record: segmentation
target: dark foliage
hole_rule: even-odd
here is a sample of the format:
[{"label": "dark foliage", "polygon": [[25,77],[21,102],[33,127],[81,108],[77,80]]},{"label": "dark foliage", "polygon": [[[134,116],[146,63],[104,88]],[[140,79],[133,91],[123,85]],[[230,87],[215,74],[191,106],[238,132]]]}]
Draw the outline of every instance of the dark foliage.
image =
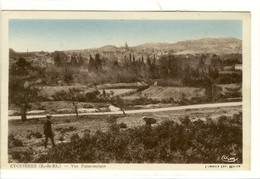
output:
[{"label": "dark foliage", "polygon": [[18,61],[10,66],[10,70],[9,71],[10,75],[9,82],[9,103],[14,105],[20,108],[20,113],[22,121],[26,121],[27,120],[26,113],[29,108],[30,110],[30,103],[36,101],[37,101],[39,94],[38,95],[39,90],[39,86],[42,80],[43,74],[42,70],[35,67],[33,67],[31,63],[26,61],[24,58],[19,58]]},{"label": "dark foliage", "polygon": [[118,124],[119,127],[123,129],[127,128],[127,124],[122,122],[123,123]]},{"label": "dark foliage", "polygon": [[11,133],[8,137],[8,146],[11,147],[23,147],[23,145],[22,141],[18,139],[12,134]]},{"label": "dark foliage", "polygon": [[44,136],[39,132],[34,132],[30,130],[29,130],[27,135],[26,138],[31,139],[32,137],[37,138],[41,138]]},{"label": "dark foliage", "polygon": [[216,121],[209,119],[206,122],[199,120],[192,122],[189,117],[185,117],[181,124],[173,121],[166,121],[159,125],[154,127],[146,125],[136,128],[132,128],[125,130],[120,130],[117,124],[113,124],[108,132],[103,132],[97,131],[94,135],[87,134],[81,138],[76,138],[69,143],[60,144],[56,147],[50,150],[47,155],[42,155],[36,162],[49,163],[134,163],[226,163],[221,160],[221,156],[226,155],[237,157],[236,163],[242,163],[242,113],[230,117],[222,116]]},{"label": "dark foliage", "polygon": [[70,127],[66,127],[62,128],[63,127],[56,128],[57,131],[60,131],[61,134],[63,134],[67,132],[75,131],[77,128],[73,126],[68,126]]}]

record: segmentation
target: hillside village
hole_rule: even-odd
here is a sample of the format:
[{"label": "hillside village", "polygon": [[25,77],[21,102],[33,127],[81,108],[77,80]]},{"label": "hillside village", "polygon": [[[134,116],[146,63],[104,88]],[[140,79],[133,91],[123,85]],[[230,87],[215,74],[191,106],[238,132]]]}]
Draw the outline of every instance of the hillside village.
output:
[{"label": "hillside village", "polygon": [[[102,95],[111,94],[127,101],[127,106],[131,108],[131,105],[137,105],[141,102],[133,102],[137,100],[145,98],[152,103],[159,103],[157,102],[184,104],[197,103],[201,103],[209,101],[224,101],[230,99],[241,100],[242,66],[241,41],[230,38],[222,38],[218,39],[204,39],[180,42],[173,44],[166,44],[162,43],[154,44],[147,44],[130,47],[126,42],[124,47],[117,47],[110,45],[92,49],[78,50],[72,50],[48,52],[17,52],[10,48],[10,78],[17,79],[16,74],[20,64],[28,64],[28,68],[32,68],[30,73],[35,73],[33,68],[37,70],[36,81],[39,82],[40,88],[39,94],[42,101],[58,101],[63,100],[55,95],[64,90],[68,92],[69,89],[76,88],[87,96],[88,94],[93,97],[81,97],[80,102],[96,102],[100,101],[107,102],[106,100],[102,99]],[[33,105],[33,110],[40,108],[48,108]],[[13,108],[12,98],[9,105]],[[138,83],[143,85],[135,85]]]}]

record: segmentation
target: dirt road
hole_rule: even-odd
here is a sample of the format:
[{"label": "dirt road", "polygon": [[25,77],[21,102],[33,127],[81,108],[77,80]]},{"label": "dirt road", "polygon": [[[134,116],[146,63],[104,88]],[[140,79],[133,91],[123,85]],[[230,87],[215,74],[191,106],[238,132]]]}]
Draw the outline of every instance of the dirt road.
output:
[{"label": "dirt road", "polygon": [[[141,113],[161,112],[164,111],[173,111],[191,109],[210,108],[223,107],[238,106],[242,106],[242,102],[230,102],[226,103],[219,103],[201,104],[191,105],[183,106],[179,106],[163,108],[150,109],[146,109],[130,110],[125,111],[126,114]],[[79,113],[80,116],[85,115],[101,115],[118,114],[122,114],[122,111],[118,111],[114,112],[103,112],[85,113]],[[43,118],[46,116],[44,115],[30,115],[26,117],[29,119],[38,118]],[[74,114],[52,114],[53,117],[74,116],[76,115]],[[9,116],[9,120],[19,120],[22,118],[19,116]]]}]

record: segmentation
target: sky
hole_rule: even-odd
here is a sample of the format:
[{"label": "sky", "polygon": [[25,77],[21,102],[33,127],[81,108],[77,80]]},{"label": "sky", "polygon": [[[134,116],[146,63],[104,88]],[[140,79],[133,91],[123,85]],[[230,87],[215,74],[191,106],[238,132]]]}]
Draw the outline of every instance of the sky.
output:
[{"label": "sky", "polygon": [[27,20],[13,19],[9,21],[9,47],[19,52],[32,51],[47,51],[51,52],[57,50],[62,50],[83,49],[99,47],[107,45],[123,46],[127,42],[130,47],[147,43],[174,43],[179,41],[205,38],[226,37],[232,37],[242,40],[242,21],[238,20],[88,20],[45,20],[41,19]]}]

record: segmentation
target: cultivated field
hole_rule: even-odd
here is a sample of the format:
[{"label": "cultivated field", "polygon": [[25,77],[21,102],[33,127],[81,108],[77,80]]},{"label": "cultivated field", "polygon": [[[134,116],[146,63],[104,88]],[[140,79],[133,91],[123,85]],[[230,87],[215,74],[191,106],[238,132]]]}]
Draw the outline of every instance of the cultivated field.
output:
[{"label": "cultivated field", "polygon": [[139,93],[136,93],[132,95],[124,97],[124,99],[133,99],[141,97],[146,97],[151,99],[160,100],[165,99],[169,99],[171,98],[175,100],[187,99],[191,99],[193,97],[205,97],[205,89],[203,88],[184,87],[166,87],[156,86],[152,86],[147,89],[144,90]]},{"label": "cultivated field", "polygon": [[[68,89],[74,89],[72,88],[78,89],[86,93],[89,92],[95,91],[95,88],[91,87],[83,86],[45,86],[40,89],[40,94],[42,97],[51,98],[54,94],[63,90],[67,92],[70,90]],[[113,88],[97,88],[102,95],[103,89],[104,89],[106,93],[108,93],[113,92],[114,96],[123,95],[123,94],[136,91],[136,89],[130,88],[115,88],[111,87]]]},{"label": "cultivated field", "polygon": [[220,88],[220,92],[218,92],[224,95],[228,93],[229,92],[228,89],[233,90],[237,89],[239,93],[242,93],[242,86],[239,84],[223,84],[221,85],[217,85],[215,86]]}]

